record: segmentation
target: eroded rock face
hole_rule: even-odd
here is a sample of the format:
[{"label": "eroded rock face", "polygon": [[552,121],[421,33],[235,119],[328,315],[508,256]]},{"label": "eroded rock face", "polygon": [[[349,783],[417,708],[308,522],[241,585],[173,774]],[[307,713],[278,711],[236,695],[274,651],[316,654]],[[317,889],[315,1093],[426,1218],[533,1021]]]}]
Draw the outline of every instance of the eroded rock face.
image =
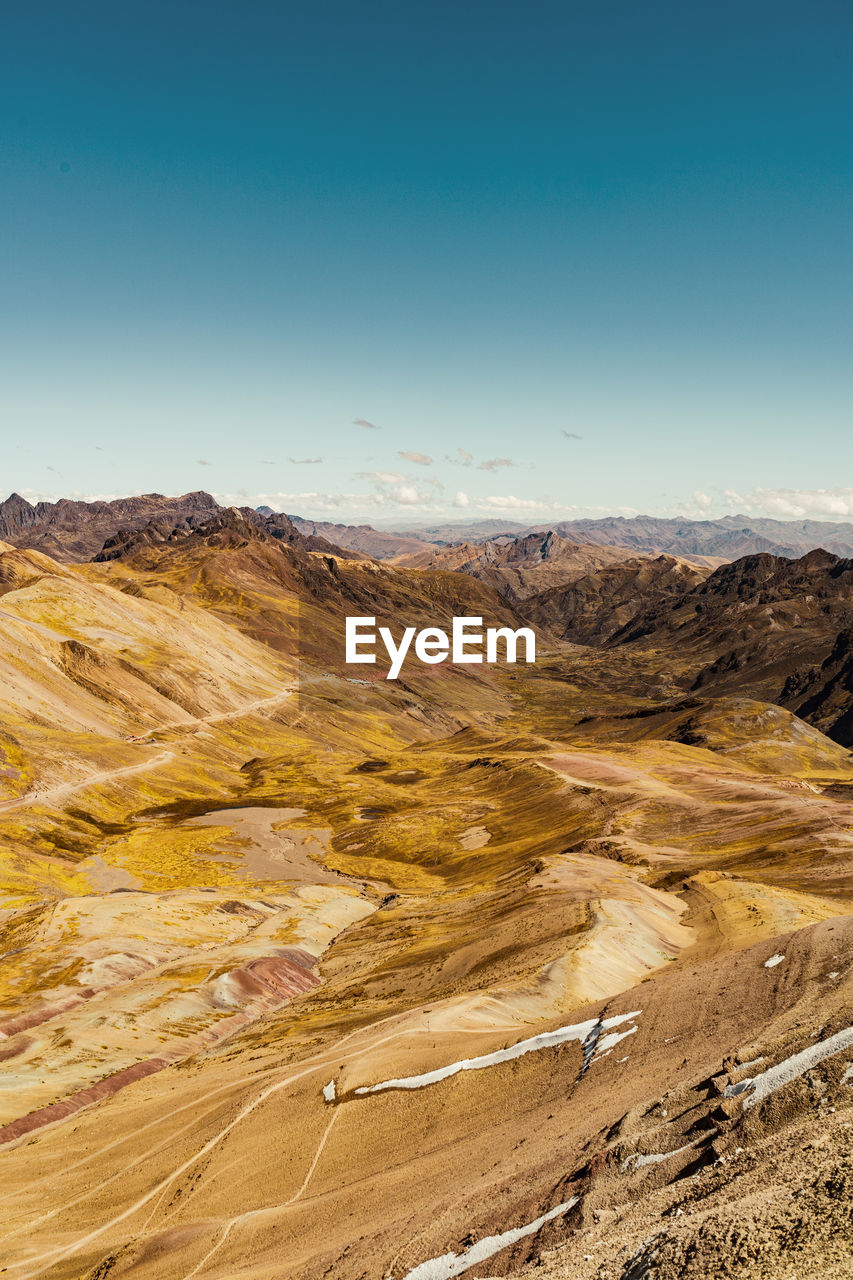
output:
[{"label": "eroded rock face", "polygon": [[848,522],[818,521],[786,521],[735,515],[714,520],[693,520],[678,518],[641,517],[607,517],[599,519],[561,522],[554,527],[562,535],[584,543],[600,542],[622,546],[649,555],[667,554],[683,558],[688,556],[729,561],[764,552],[780,557],[796,558],[818,547],[824,547],[841,556],[850,556],[853,551],[853,526]]},{"label": "eroded rock face", "polygon": [[844,746],[853,747],[853,631],[846,629],[839,633],[831,650],[820,665],[801,669],[788,677],[779,697],[780,704],[790,708]]},{"label": "eroded rock face", "polygon": [[521,601],[606,565],[623,562],[626,554],[622,548],[603,545],[585,545],[562,537],[552,531],[515,537],[510,535],[480,544],[465,542],[449,546],[434,546],[416,553],[396,556],[394,563],[403,567],[452,570],[467,574],[491,586],[508,600]]},{"label": "eroded rock face", "polygon": [[652,560],[629,559],[603,567],[536,596],[526,602],[524,608],[532,619],[564,639],[581,644],[602,645],[620,638],[628,639],[644,609],[662,615],[672,604],[703,584],[709,572],[668,556],[660,556]]},{"label": "eroded rock face", "polygon": [[14,545],[40,550],[60,561],[84,561],[93,557],[120,528],[141,528],[153,521],[171,526],[187,521],[209,518],[220,506],[210,494],[198,491],[175,497],[152,494],[107,501],[86,502],[62,499],[54,503],[42,502],[32,505],[15,493],[0,505],[0,537]]},{"label": "eroded rock face", "polygon": [[357,552],[339,548],[321,535],[300,532],[287,515],[250,508],[223,508],[209,493],[199,491],[175,497],[152,494],[109,501],[84,502],[64,499],[33,504],[15,493],[0,504],[0,538],[11,545],[43,552],[61,562],[110,561],[132,554],[143,546],[177,542],[196,533],[208,539],[239,519],[272,538],[310,551],[333,551],[344,558],[357,557]]},{"label": "eroded rock face", "polygon": [[850,704],[853,682],[849,620],[853,591],[853,562],[818,548],[795,560],[762,553],[748,556],[708,572],[667,557],[609,565],[524,601],[524,612],[540,626],[568,641],[599,647],[636,646],[656,655],[659,669],[678,673],[679,687],[709,695],[749,694],[787,707],[846,746],[853,740]]}]

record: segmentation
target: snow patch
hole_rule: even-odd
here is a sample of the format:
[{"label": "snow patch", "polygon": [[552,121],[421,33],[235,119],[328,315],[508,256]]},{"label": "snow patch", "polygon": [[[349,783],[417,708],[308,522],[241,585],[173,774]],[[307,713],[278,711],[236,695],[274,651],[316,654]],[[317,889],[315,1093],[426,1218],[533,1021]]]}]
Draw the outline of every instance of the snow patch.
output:
[{"label": "snow patch", "polygon": [[332,1079],[324,1086],[322,1091],[324,1099],[328,1102],[334,1101],[336,1094],[336,1089],[335,1080]]},{"label": "snow patch", "polygon": [[785,955],[776,953],[764,962],[764,968],[772,968],[783,962],[785,958]]},{"label": "snow patch", "polygon": [[570,1200],[545,1213],[530,1223],[507,1231],[499,1235],[485,1237],[471,1246],[461,1254],[451,1252],[424,1262],[407,1273],[403,1280],[450,1280],[520,1240],[537,1232],[546,1223],[564,1214],[579,1200],[574,1195]]},{"label": "snow patch", "polygon": [[736,1085],[729,1085],[724,1091],[724,1096],[735,1096],[753,1086],[744,1102],[744,1109],[748,1109],[765,1099],[824,1060],[853,1046],[853,1025],[795,1054],[750,1080],[745,1080]]},{"label": "snow patch", "polygon": [[621,1171],[626,1172],[630,1169],[635,1170],[650,1165],[658,1164],[690,1149],[697,1144],[691,1142],[673,1151],[667,1153],[635,1154],[629,1156],[622,1162]]},{"label": "snow patch", "polygon": [[357,1087],[354,1091],[359,1096],[391,1089],[414,1089],[423,1088],[453,1076],[462,1071],[479,1070],[522,1057],[529,1053],[574,1041],[584,1045],[586,1065],[598,1048],[611,1038],[606,1035],[602,1038],[600,1033],[639,1016],[641,1010],[600,1020],[594,1019],[560,1028],[528,1038],[506,1048],[473,1058],[457,1061],[422,1074],[386,1080],[373,1085]]},{"label": "snow patch", "polygon": [[727,1086],[724,1092],[724,1096],[728,1097],[737,1096],[747,1091],[753,1084],[753,1077],[748,1077],[737,1083]]},{"label": "snow patch", "polygon": [[623,1032],[615,1032],[602,1036],[597,1043],[595,1055],[592,1059],[593,1063],[606,1056],[610,1053],[617,1043],[636,1032],[638,1029],[636,1025]]}]

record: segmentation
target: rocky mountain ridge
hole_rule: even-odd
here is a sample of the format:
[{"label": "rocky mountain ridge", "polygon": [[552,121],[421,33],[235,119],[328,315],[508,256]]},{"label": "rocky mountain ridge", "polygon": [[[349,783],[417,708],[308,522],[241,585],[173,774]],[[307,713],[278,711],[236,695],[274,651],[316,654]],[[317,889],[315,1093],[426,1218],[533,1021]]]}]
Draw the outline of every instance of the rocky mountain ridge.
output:
[{"label": "rocky mountain ridge", "polygon": [[747,692],[790,709],[844,745],[853,745],[850,705],[851,684],[850,611],[853,600],[853,561],[818,548],[795,560],[763,553],[744,557],[708,572],[665,557],[606,566],[523,602],[523,611],[531,621],[563,640],[598,647],[638,646],[655,653],[660,666],[681,668],[684,686],[708,694]]},{"label": "rocky mountain ridge", "polygon": [[593,519],[560,520],[524,525],[512,520],[500,521],[490,519],[408,528],[401,533],[439,545],[494,540],[502,536],[523,537],[530,533],[552,531],[560,536],[584,545],[603,545],[623,547],[635,554],[652,555],[667,554],[713,567],[723,562],[762,552],[794,558],[821,547],[843,557],[853,555],[853,521],[780,520],[737,514],[716,519],[701,520],[678,517],[630,516],[610,516]]},{"label": "rocky mountain ridge", "polygon": [[621,563],[625,560],[625,549],[600,545],[584,545],[562,537],[553,531],[516,537],[511,535],[478,545],[465,542],[448,547],[431,547],[416,553],[394,556],[393,563],[398,566],[433,570],[442,569],[464,573],[486,582],[509,599],[523,600],[549,587],[561,584],[588,570],[595,570],[605,565]]}]

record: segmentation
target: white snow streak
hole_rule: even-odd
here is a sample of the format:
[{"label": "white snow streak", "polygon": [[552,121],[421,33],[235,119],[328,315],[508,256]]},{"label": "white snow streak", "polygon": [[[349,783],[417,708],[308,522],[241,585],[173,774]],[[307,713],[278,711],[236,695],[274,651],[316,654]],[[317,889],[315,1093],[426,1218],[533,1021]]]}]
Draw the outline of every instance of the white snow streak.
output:
[{"label": "white snow streak", "polygon": [[543,1225],[567,1212],[577,1201],[579,1197],[573,1196],[570,1200],[547,1212],[532,1222],[521,1227],[511,1229],[499,1235],[486,1237],[471,1246],[461,1254],[449,1253],[422,1263],[406,1274],[405,1280],[450,1280],[491,1257],[498,1252],[524,1238],[537,1232]]},{"label": "white snow streak", "polygon": [[606,1056],[610,1053],[617,1043],[636,1032],[638,1029],[636,1025],[623,1032],[614,1032],[600,1038],[597,1043],[595,1056],[591,1059],[594,1062]]},{"label": "white snow streak", "polygon": [[764,968],[772,968],[783,962],[786,956],[777,953],[764,962]]},{"label": "white snow streak", "polygon": [[765,1099],[822,1061],[853,1046],[853,1025],[791,1056],[756,1077],[728,1086],[724,1091],[724,1096],[733,1096],[751,1089],[744,1101],[744,1108],[748,1109]]},{"label": "white snow streak", "polygon": [[[540,1034],[518,1042],[512,1046],[473,1058],[461,1060],[419,1075],[389,1079],[370,1086],[362,1086],[355,1089],[354,1094],[363,1095],[391,1089],[416,1089],[428,1086],[450,1077],[462,1071],[478,1070],[516,1059],[529,1053],[573,1041],[585,1044],[595,1032],[617,1026],[640,1015],[639,1011],[613,1016],[602,1021],[593,1019]],[[610,1038],[606,1036],[601,1040],[596,1039],[593,1050]]]},{"label": "white snow streak", "polygon": [[696,1143],[692,1142],[668,1153],[636,1154],[630,1155],[622,1162],[621,1171],[625,1172],[631,1169],[637,1169],[665,1161],[694,1147]]},{"label": "white snow streak", "polygon": [[324,1086],[322,1091],[324,1099],[328,1102],[334,1101],[336,1094],[336,1087],[334,1077],[328,1084]]}]

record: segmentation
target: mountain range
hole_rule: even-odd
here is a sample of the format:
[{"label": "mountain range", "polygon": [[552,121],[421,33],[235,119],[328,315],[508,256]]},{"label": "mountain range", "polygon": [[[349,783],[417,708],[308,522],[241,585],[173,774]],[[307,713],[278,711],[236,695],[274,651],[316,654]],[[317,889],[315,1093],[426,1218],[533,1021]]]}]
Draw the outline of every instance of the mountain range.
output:
[{"label": "mountain range", "polygon": [[[311,520],[292,514],[288,517],[297,532],[378,559],[417,554],[427,548],[498,542],[535,533],[553,534],[581,546],[619,547],[644,555],[666,554],[713,567],[721,562],[760,552],[794,558],[821,547],[843,557],[853,555],[853,523],[806,520],[781,520],[736,515],[708,521],[644,516],[587,519],[531,525],[493,519],[452,523],[397,531],[357,525]],[[107,537],[154,522],[178,524],[205,518],[220,508],[216,500],[203,490],[172,498],[157,494],[90,502],[66,499],[32,504],[15,492],[0,504],[0,538],[14,544],[25,543],[63,560],[87,559],[98,551]],[[244,514],[254,511],[261,521],[277,515],[270,507],[241,508]]]}]

